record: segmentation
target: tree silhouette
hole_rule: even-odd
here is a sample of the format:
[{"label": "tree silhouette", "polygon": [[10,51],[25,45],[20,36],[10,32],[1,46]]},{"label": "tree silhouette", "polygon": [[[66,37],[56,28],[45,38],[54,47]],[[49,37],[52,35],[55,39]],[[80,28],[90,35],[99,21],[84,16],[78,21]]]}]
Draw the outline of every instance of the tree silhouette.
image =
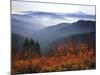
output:
[{"label": "tree silhouette", "polygon": [[31,37],[30,41],[28,38],[26,38],[23,45],[24,45],[24,50],[26,50],[28,58],[29,57],[30,58],[35,55],[40,55],[41,53],[40,49],[40,45],[38,41],[35,42]]},{"label": "tree silhouette", "polygon": [[24,45],[24,49],[27,50],[29,49],[29,42],[28,38],[26,38],[23,45]]},{"label": "tree silhouette", "polygon": [[35,44],[36,52],[39,54],[41,54],[40,47],[40,45],[38,41],[37,40]]},{"label": "tree silhouette", "polygon": [[29,46],[31,49],[34,48],[35,44],[34,40],[31,38],[29,41]]}]

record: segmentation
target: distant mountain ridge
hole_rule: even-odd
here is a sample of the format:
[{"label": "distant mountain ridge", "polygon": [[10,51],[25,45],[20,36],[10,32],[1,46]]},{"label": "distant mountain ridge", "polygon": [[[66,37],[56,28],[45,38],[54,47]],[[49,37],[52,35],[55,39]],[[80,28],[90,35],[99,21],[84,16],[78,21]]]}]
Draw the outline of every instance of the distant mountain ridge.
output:
[{"label": "distant mountain ridge", "polygon": [[[65,38],[66,38],[73,35],[77,35],[85,33],[95,32],[96,26],[95,24],[97,23],[95,21],[91,21],[79,20],[79,21],[72,23],[61,23],[56,25],[50,26],[47,27],[35,32],[31,34],[31,38],[35,39],[33,40],[38,40],[39,43],[41,47],[41,52],[44,53],[48,53],[46,52],[50,51],[50,44],[58,39]],[[17,34],[19,33],[15,33],[11,32],[14,33],[12,35],[13,43],[15,43],[15,44],[13,44],[15,48],[16,46],[21,49],[23,48],[21,47],[23,43],[25,36],[21,35]],[[16,38],[18,41],[18,45],[16,45]],[[23,33],[25,33],[27,32],[24,32],[22,29]],[[21,30],[20,28],[19,31]]]},{"label": "distant mountain ridge", "polygon": [[36,32],[36,33],[33,34],[33,38],[37,40],[39,40],[42,50],[47,51],[45,49],[49,48],[49,44],[56,40],[57,39],[65,37],[68,37],[72,35],[76,35],[85,33],[94,32],[95,32],[96,25],[94,24],[97,22],[93,21],[87,21],[79,20],[79,21],[72,23],[68,24],[70,23],[61,23],[57,25],[51,26],[48,27]]},{"label": "distant mountain ridge", "polygon": [[[94,19],[96,18],[95,15],[91,14],[87,14],[81,11],[79,11],[72,13],[57,13],[47,12],[33,11],[24,11],[19,14],[22,14],[24,16],[31,16],[29,17],[34,16],[50,16],[48,17],[52,16],[54,19],[54,17],[59,18],[68,17],[81,18],[86,18],[91,19],[89,18]],[[15,14],[14,13],[14,15],[15,15]]]},{"label": "distant mountain ridge", "polygon": [[19,17],[17,18],[12,18],[11,24],[13,25],[11,25],[12,29],[12,33],[14,33],[27,37],[27,36],[31,37],[32,33],[33,33],[45,27],[46,26],[41,25],[36,23],[28,22],[26,18],[26,21],[24,17],[24,21],[23,19],[19,19]]},{"label": "distant mountain ridge", "polygon": [[68,23],[63,23],[56,25],[47,27],[39,31],[34,34],[33,33],[33,37],[35,37],[39,39],[39,36],[42,35],[40,38],[40,39],[43,38],[42,41],[44,39],[45,40],[51,38],[56,39],[60,37],[69,36],[69,35],[78,34],[86,32],[90,32],[95,31],[95,21],[86,21],[80,20],[78,21],[70,24]]},{"label": "distant mountain ridge", "polygon": [[[19,34],[26,37],[27,36],[31,37],[32,34],[46,27],[56,25],[62,23],[72,23],[74,20],[74,22],[81,19],[84,20],[84,19],[87,20],[91,19],[95,20],[95,15],[87,14],[81,11],[80,11],[73,13],[58,13],[46,12],[32,11],[22,11],[24,12],[16,13],[11,15],[12,32],[18,34]],[[75,19],[72,18],[77,18]]]}]

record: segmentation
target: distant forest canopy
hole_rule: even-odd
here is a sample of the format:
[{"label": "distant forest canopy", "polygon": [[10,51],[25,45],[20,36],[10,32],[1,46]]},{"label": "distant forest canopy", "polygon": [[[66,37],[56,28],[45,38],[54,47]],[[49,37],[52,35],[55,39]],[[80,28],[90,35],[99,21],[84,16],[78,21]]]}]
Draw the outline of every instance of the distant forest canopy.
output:
[{"label": "distant forest canopy", "polygon": [[89,48],[93,48],[95,52],[95,32],[87,32],[89,33],[85,33],[71,36],[58,39],[54,41],[50,44],[49,43],[50,47],[47,48],[46,46],[47,52],[46,54],[42,53],[42,51],[41,46],[39,42],[34,40],[35,39],[30,38],[29,40],[29,38],[25,38],[22,45],[22,50],[17,50],[16,46],[15,49],[13,45],[12,48],[12,52],[14,53],[19,52],[23,51],[21,52],[26,52],[24,51],[29,52],[30,52],[32,56],[31,57],[35,55],[55,55],[59,50],[60,48],[66,55],[66,51],[67,53],[69,49],[67,48],[69,47],[73,47],[75,52],[75,48],[76,48],[77,51],[76,52],[79,52],[80,51],[80,47],[82,43],[84,46],[84,47]]},{"label": "distant forest canopy", "polygon": [[[28,50],[32,52],[34,54],[41,54],[40,47],[40,45],[38,41],[34,41],[31,37],[30,39],[26,38],[25,40],[24,38],[22,50]],[[12,52],[14,52],[14,53],[18,51],[17,48],[12,46]],[[17,43],[16,41],[15,43]]]}]

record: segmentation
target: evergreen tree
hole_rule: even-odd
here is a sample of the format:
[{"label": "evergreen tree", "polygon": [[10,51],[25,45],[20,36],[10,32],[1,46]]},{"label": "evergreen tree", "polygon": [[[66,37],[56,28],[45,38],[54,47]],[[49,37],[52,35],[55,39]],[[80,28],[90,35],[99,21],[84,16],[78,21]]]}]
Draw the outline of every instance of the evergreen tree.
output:
[{"label": "evergreen tree", "polygon": [[40,45],[38,41],[35,42],[31,37],[30,41],[27,37],[24,42],[23,46],[27,53],[28,58],[31,59],[32,56],[36,55],[40,55],[41,53],[40,49]]},{"label": "evergreen tree", "polygon": [[33,39],[31,38],[29,42],[29,45],[31,49],[34,48],[35,43]]},{"label": "evergreen tree", "polygon": [[28,50],[29,46],[29,41],[27,37],[24,42],[24,49]]},{"label": "evergreen tree", "polygon": [[29,54],[30,58],[34,55],[35,43],[33,39],[31,38],[29,41]]},{"label": "evergreen tree", "polygon": [[41,54],[40,47],[40,43],[39,45],[38,41],[36,41],[35,46],[36,50],[38,54]]}]

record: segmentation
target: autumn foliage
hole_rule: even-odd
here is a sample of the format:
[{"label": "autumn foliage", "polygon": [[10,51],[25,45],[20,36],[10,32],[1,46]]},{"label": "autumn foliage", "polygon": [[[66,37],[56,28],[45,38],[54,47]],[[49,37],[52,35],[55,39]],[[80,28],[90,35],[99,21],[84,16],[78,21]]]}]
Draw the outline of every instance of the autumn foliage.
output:
[{"label": "autumn foliage", "polygon": [[52,49],[54,50],[54,54],[52,55],[32,55],[31,58],[28,58],[31,53],[31,48],[30,50],[26,50],[20,51],[16,53],[13,53],[12,56],[12,75],[22,73],[30,73],[45,72],[63,71],[81,70],[94,69],[95,69],[95,62],[96,64],[95,59],[96,61],[95,56],[95,49],[94,47],[90,47],[88,43],[85,41],[81,42],[74,40],[70,40],[61,44],[53,45]]}]

